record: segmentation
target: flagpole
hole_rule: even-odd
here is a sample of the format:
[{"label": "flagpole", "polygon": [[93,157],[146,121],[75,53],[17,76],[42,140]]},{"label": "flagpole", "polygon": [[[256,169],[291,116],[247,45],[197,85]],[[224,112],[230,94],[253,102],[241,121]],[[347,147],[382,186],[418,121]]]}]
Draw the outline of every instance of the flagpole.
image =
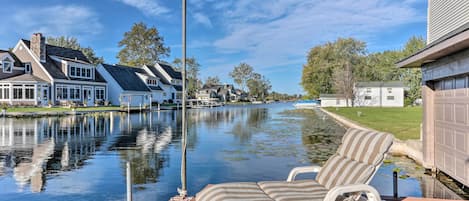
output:
[{"label": "flagpole", "polygon": [[187,190],[186,167],[186,160],[187,130],[186,125],[187,127],[186,120],[186,0],[182,0],[182,126],[182,147],[181,170],[181,182],[182,186],[179,190],[179,194],[183,198],[187,196]]}]

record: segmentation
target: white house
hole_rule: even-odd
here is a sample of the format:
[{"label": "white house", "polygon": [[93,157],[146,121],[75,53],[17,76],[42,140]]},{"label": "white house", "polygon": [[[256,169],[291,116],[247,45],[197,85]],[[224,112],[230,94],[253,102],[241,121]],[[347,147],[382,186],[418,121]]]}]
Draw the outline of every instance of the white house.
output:
[{"label": "white house", "polygon": [[166,94],[165,99],[170,100],[174,102],[181,102],[182,96],[182,76],[181,72],[176,70],[169,64],[161,62],[157,62],[154,66],[147,66],[153,73],[155,76],[159,77],[162,85],[161,86],[163,90],[164,90]]},{"label": "white house", "polygon": [[[346,99],[343,95],[339,94],[320,94],[320,103],[321,107],[347,107],[347,103]],[[351,101],[349,99],[349,105],[351,105]]]},{"label": "white house", "polygon": [[355,93],[354,106],[374,107],[404,107],[404,92],[406,87],[402,82],[394,81],[388,82],[357,82],[355,85]]},{"label": "white house", "polygon": [[97,70],[109,84],[109,100],[113,105],[148,106],[152,103],[152,89],[146,84],[144,80],[156,80],[152,77],[147,75],[145,71],[141,68],[124,66],[120,65],[115,65],[101,64],[97,66]]},{"label": "white house", "polygon": [[96,70],[94,66],[81,51],[47,44],[44,36],[40,33],[34,33],[30,40],[21,39],[11,51],[0,50],[1,67],[0,78],[0,102],[12,105],[34,105],[65,104],[72,102],[83,104],[93,105],[99,103],[103,104],[107,99],[107,83]]}]

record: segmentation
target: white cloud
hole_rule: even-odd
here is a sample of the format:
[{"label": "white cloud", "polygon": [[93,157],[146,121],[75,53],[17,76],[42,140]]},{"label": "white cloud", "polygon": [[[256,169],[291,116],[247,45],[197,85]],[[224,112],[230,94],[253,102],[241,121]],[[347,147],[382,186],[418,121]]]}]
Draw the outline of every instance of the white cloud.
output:
[{"label": "white cloud", "polygon": [[365,41],[373,39],[374,35],[378,34],[384,30],[392,29],[402,25],[425,21],[425,13],[419,13],[417,9],[408,4],[402,4],[398,1],[354,0],[320,1],[278,0],[269,3],[253,0],[239,0],[231,7],[231,11],[225,12],[224,19],[226,35],[213,43],[220,53],[242,53],[246,55],[245,61],[259,68],[269,68],[284,65],[292,65],[292,61],[299,61],[304,58],[308,50],[315,45],[341,37],[355,37]]},{"label": "white cloud", "polygon": [[212,27],[212,23],[209,17],[203,14],[204,13],[197,12],[192,15],[195,21],[198,23],[210,28]]},{"label": "white cloud", "polygon": [[160,5],[157,0],[117,0],[123,3],[136,8],[146,15],[149,16],[159,16],[166,13],[170,12],[170,9],[164,6]]},{"label": "white cloud", "polygon": [[74,5],[54,5],[56,6],[44,7],[23,7],[14,11],[12,17],[2,19],[2,23],[0,23],[0,28],[3,30],[11,30],[21,35],[28,34],[30,35],[35,32],[41,32],[49,36],[69,35],[77,37],[97,34],[101,32],[102,26],[95,12],[87,7]]}]

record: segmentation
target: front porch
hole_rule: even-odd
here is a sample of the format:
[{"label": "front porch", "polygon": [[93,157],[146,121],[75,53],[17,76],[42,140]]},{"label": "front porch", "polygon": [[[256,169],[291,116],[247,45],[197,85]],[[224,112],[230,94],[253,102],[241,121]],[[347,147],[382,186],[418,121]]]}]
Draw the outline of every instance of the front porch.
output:
[{"label": "front porch", "polygon": [[6,79],[0,81],[0,103],[4,104],[5,103],[12,106],[25,106],[29,105],[38,106],[43,106],[48,105],[49,101],[49,84],[45,81],[32,75],[28,74],[24,74],[22,75]]}]

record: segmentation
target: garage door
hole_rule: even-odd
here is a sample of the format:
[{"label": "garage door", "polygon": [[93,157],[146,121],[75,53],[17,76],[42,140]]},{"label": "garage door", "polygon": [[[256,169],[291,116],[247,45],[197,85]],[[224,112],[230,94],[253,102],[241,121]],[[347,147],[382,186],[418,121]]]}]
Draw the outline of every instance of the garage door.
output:
[{"label": "garage door", "polygon": [[469,132],[468,116],[469,112],[469,92],[467,87],[467,77],[448,80],[440,81],[436,86],[434,107],[435,120],[434,124],[435,128],[435,163],[437,168],[459,181],[467,186],[469,185],[468,173],[469,169],[469,152],[468,148]]}]

